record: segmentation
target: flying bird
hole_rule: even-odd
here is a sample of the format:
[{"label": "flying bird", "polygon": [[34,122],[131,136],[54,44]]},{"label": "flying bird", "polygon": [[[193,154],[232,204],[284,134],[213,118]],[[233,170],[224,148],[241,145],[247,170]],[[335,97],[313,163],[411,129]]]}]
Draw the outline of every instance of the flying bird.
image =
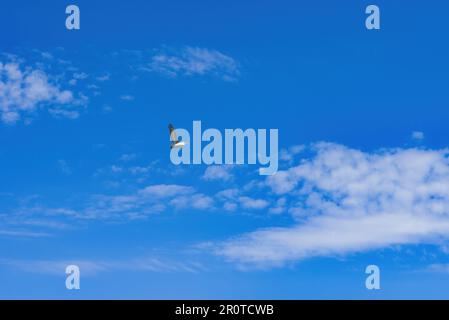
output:
[{"label": "flying bird", "polygon": [[181,148],[185,146],[185,142],[183,141],[179,141],[176,134],[175,129],[172,124],[169,124],[168,129],[169,127],[170,143],[170,149],[177,148]]}]

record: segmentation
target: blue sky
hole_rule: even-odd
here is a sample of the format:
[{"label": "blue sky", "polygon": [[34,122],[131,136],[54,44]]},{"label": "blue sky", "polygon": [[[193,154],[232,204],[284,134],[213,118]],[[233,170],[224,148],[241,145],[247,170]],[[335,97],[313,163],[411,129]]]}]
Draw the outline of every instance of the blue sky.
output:
[{"label": "blue sky", "polygon": [[[367,31],[365,25],[367,1],[346,1],[344,5],[322,0],[313,3],[293,1],[170,1],[75,1],[81,11],[81,30],[69,31],[65,28],[65,4],[52,1],[1,1],[0,12],[0,298],[272,298],[376,299],[381,298],[449,298],[449,217],[448,102],[449,46],[447,41],[449,4],[439,1],[400,2],[376,1],[381,11],[381,31]],[[209,167],[198,165],[174,167],[169,160],[168,122],[190,130],[194,120],[201,120],[204,128],[279,128],[280,172],[269,178],[257,175],[257,166]],[[72,263],[81,266],[81,291],[68,291],[65,287],[65,266]],[[381,269],[381,291],[365,290],[365,266],[376,263]]]}]

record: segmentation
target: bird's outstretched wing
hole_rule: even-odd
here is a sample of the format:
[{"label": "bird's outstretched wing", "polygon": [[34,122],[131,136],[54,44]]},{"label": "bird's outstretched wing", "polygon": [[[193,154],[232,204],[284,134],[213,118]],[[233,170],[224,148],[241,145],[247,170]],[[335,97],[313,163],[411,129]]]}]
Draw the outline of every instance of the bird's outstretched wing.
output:
[{"label": "bird's outstretched wing", "polygon": [[168,129],[169,127],[169,133],[171,142],[175,142],[174,143],[178,142],[177,137],[175,131],[175,129],[172,124],[169,124]]}]

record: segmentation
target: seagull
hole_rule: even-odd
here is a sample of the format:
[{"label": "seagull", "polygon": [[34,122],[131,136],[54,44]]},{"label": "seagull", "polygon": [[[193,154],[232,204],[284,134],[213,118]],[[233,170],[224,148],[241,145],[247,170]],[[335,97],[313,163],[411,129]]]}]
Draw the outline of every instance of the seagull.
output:
[{"label": "seagull", "polygon": [[185,142],[183,141],[179,141],[175,132],[175,129],[172,124],[170,124],[168,125],[170,137],[170,149],[177,148],[181,148],[185,146]]}]

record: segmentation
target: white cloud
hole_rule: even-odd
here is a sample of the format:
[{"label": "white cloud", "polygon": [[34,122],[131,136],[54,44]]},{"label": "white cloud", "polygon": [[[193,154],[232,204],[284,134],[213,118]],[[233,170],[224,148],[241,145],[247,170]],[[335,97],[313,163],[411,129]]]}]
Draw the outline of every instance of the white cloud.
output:
[{"label": "white cloud", "polygon": [[121,95],[120,98],[121,100],[128,101],[132,101],[134,100],[134,96],[130,95]]},{"label": "white cloud", "polygon": [[123,171],[123,168],[119,166],[113,165],[110,167],[111,171],[111,172],[115,173],[119,173]]},{"label": "white cloud", "polygon": [[273,207],[269,209],[269,213],[276,214],[280,214],[286,211],[286,207],[287,199],[284,197],[280,198],[276,201],[276,206]]},{"label": "white cloud", "polygon": [[136,159],[137,155],[135,154],[124,154],[120,156],[119,160],[125,162],[131,161],[135,159]]},{"label": "white cloud", "polygon": [[266,208],[269,204],[269,202],[263,199],[255,199],[245,196],[243,196],[238,199],[241,206],[246,209],[262,209]]},{"label": "white cloud", "polygon": [[217,246],[217,253],[235,261],[259,264],[280,264],[310,257],[346,254],[396,245],[417,244],[439,244],[449,238],[449,150],[394,149],[371,153],[366,153],[335,144],[320,143],[313,146],[316,153],[310,160],[303,160],[301,164],[267,178],[267,184],[275,194],[292,199],[295,204],[289,211],[299,220],[294,226],[283,228],[270,228],[253,232],[222,243]]},{"label": "white cloud", "polygon": [[78,111],[73,110],[55,109],[51,108],[47,110],[51,115],[57,118],[62,118],[75,119],[79,118],[79,114],[80,115]]},{"label": "white cloud", "polygon": [[270,176],[267,181],[267,185],[269,185],[275,193],[279,194],[283,194],[289,192],[294,189],[294,187],[298,184],[299,180],[296,176],[290,173],[290,171],[279,171],[274,175]]},{"label": "white cloud", "polygon": [[110,79],[110,75],[108,74],[107,74],[100,76],[96,77],[96,80],[100,82],[102,82],[106,81]]},{"label": "white cloud", "polygon": [[47,59],[53,59],[53,55],[51,53],[47,52],[41,52],[41,54],[42,58]]},{"label": "white cloud", "polygon": [[75,73],[73,74],[73,78],[77,80],[83,80],[87,78],[88,78],[88,74],[83,72],[79,72],[81,73]]},{"label": "white cloud", "polygon": [[86,260],[76,260],[72,261],[60,260],[25,260],[5,259],[1,259],[0,264],[9,267],[20,270],[25,272],[46,274],[55,275],[60,275],[65,273],[66,267],[73,264],[78,266],[82,270],[83,274],[88,275],[93,275],[107,270],[107,264],[99,262],[90,261]]},{"label": "white cloud", "polygon": [[143,257],[127,260],[88,260],[84,259],[60,260],[28,260],[6,259],[0,259],[0,265],[17,269],[25,272],[55,275],[60,275],[64,273],[68,265],[77,265],[85,276],[94,276],[101,273],[114,271],[151,272],[167,273],[180,272],[196,273],[205,269],[200,263],[193,261],[176,261],[169,259],[163,259],[155,257]]},{"label": "white cloud", "polygon": [[194,194],[194,195],[174,197],[170,202],[170,204],[174,207],[178,209],[183,209],[192,208],[201,210],[212,209],[214,203],[213,198],[210,197],[203,194]]},{"label": "white cloud", "polygon": [[424,133],[420,131],[414,131],[412,134],[412,139],[415,140],[420,141],[424,139]]},{"label": "white cloud", "polygon": [[129,172],[134,175],[143,174],[145,174],[149,172],[152,168],[151,164],[150,166],[134,166],[129,168]]},{"label": "white cloud", "polygon": [[0,111],[1,119],[4,123],[13,124],[19,121],[23,115],[28,115],[41,108],[48,107],[48,111],[53,115],[71,118],[76,118],[78,113],[66,109],[87,102],[83,99],[79,100],[74,98],[73,92],[67,90],[63,90],[55,83],[49,80],[49,76],[43,70],[28,68],[23,68],[18,64],[13,62],[4,64],[0,62]]},{"label": "white cloud", "polygon": [[[151,185],[126,194],[108,195],[93,195],[76,209],[63,208],[51,208],[30,204],[18,210],[11,212],[3,224],[8,225],[38,227],[47,227],[43,225],[33,224],[29,224],[30,219],[39,219],[44,222],[48,218],[58,218],[60,223],[66,220],[70,225],[75,226],[74,221],[91,220],[118,221],[129,221],[139,219],[144,219],[151,215],[161,213],[171,209],[183,210],[188,209],[204,210],[213,208],[213,198],[195,191],[194,187],[179,185],[170,185],[161,184],[157,185]],[[10,231],[0,232],[0,235],[5,234]],[[1,223],[2,215],[0,215],[0,225]],[[21,235],[26,236],[25,234],[17,234],[17,236]],[[31,232],[27,235],[32,236]]]},{"label": "white cloud", "polygon": [[237,62],[232,58],[216,50],[194,47],[187,47],[177,54],[160,53],[152,57],[152,61],[147,69],[151,71],[158,72],[173,77],[180,75],[190,76],[197,75],[203,75],[210,74],[218,76],[225,80],[230,81],[235,80],[240,73]]},{"label": "white cloud", "polygon": [[106,104],[104,105],[103,106],[102,111],[105,113],[111,113],[113,110],[111,106]]},{"label": "white cloud", "polygon": [[191,186],[174,185],[160,184],[158,185],[152,185],[145,188],[139,191],[138,194],[145,197],[152,197],[160,199],[167,198],[189,194],[193,194],[194,190]]},{"label": "white cloud", "polygon": [[227,200],[235,200],[240,193],[239,189],[235,188],[230,188],[232,189],[226,189],[221,191],[216,194],[217,198]]},{"label": "white cloud", "polygon": [[231,189],[226,189],[219,192],[215,195],[216,199],[223,203],[223,208],[224,210],[232,212],[237,210],[238,206],[237,202],[240,194],[240,190],[236,188],[229,188]]},{"label": "white cloud", "polygon": [[66,161],[62,159],[60,160],[58,160],[57,165],[58,163],[59,170],[63,173],[69,175],[73,172],[72,171],[70,167]]},{"label": "white cloud", "polygon": [[219,180],[224,181],[228,181],[232,179],[233,177],[231,171],[233,167],[229,165],[223,165],[219,166],[208,166],[205,171],[202,177],[202,179],[209,181]]},{"label": "white cloud", "polygon": [[281,149],[279,157],[281,161],[291,162],[295,157],[297,155],[302,152],[305,148],[305,146],[303,145],[295,145],[293,146],[292,146],[287,149]]},{"label": "white cloud", "polygon": [[27,237],[34,238],[47,237],[50,235],[47,233],[41,232],[37,232],[26,230],[10,230],[0,229],[0,236],[19,237]]},{"label": "white cloud", "polygon": [[13,124],[20,120],[20,116],[18,112],[16,112],[7,111],[2,114],[2,121],[7,124]]},{"label": "white cloud", "polygon": [[445,273],[449,274],[449,264],[431,264],[433,265],[428,266],[427,271],[441,273]]},{"label": "white cloud", "polygon": [[230,202],[226,202],[225,204],[224,202],[223,208],[224,210],[234,212],[232,211],[236,211],[238,206],[236,203]]},{"label": "white cloud", "polygon": [[449,219],[422,215],[385,213],[370,216],[362,214],[358,216],[322,216],[313,218],[302,224],[288,228],[270,228],[253,232],[222,244],[217,250],[218,254],[226,257],[231,260],[244,263],[251,263],[269,266],[281,265],[286,262],[319,256],[331,256],[340,255],[387,247],[396,244],[436,243],[440,237],[447,236],[449,229]]}]

